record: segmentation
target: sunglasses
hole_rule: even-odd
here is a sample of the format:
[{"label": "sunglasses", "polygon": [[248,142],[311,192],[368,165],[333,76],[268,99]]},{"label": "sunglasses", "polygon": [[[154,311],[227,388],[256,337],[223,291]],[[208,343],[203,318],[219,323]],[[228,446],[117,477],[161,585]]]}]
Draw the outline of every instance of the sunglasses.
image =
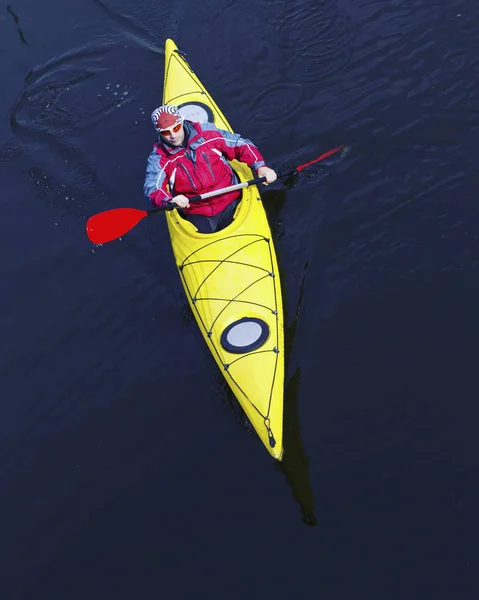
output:
[{"label": "sunglasses", "polygon": [[160,130],[159,134],[166,137],[170,137],[173,133],[178,133],[182,127],[182,123],[180,122],[170,129],[162,130]]}]

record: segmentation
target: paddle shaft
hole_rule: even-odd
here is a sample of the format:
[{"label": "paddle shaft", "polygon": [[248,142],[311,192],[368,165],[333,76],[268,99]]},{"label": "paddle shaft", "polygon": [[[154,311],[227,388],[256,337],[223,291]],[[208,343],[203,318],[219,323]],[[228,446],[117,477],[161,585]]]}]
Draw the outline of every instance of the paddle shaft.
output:
[{"label": "paddle shaft", "polygon": [[[213,197],[226,193],[238,190],[256,184],[262,183],[267,180],[265,177],[262,177],[238,183],[227,187],[197,195],[189,198],[189,202],[197,202]],[[167,204],[161,207],[148,211],[148,215],[149,215],[165,210],[170,210],[176,207],[176,203],[168,202]]]}]

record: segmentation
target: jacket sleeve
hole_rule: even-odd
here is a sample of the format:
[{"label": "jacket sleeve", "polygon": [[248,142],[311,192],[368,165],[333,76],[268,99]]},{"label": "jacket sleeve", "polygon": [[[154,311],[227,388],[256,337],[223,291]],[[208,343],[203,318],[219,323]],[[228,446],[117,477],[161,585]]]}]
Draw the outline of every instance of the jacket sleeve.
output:
[{"label": "jacket sleeve", "polygon": [[168,177],[165,169],[166,167],[165,161],[157,154],[155,149],[153,149],[148,158],[146,175],[144,185],[144,194],[154,206],[163,206],[172,198],[168,191]]},{"label": "jacket sleeve", "polygon": [[202,125],[203,130],[210,131],[210,136],[215,133],[218,134],[218,140],[215,140],[215,145],[223,154],[228,160],[232,160],[236,159],[247,164],[255,173],[259,168],[266,164],[259,150],[251,140],[244,138],[239,134],[233,133],[229,131],[219,129],[211,123],[206,123]]}]

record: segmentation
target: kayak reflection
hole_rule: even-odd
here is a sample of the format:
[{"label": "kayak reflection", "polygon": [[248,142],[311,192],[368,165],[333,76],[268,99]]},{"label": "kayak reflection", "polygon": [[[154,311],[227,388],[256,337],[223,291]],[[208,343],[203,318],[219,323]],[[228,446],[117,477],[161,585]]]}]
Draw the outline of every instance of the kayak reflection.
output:
[{"label": "kayak reflection", "polygon": [[[286,384],[285,389],[283,416],[283,444],[284,452],[282,462],[275,465],[278,470],[283,473],[292,490],[295,501],[300,505],[303,522],[310,526],[315,526],[317,522],[314,512],[314,495],[310,484],[309,461],[305,454],[301,434],[298,407],[298,402],[300,383],[300,366],[298,366]],[[287,371],[296,333],[296,329],[300,313],[308,264],[306,262],[293,321],[285,329],[285,362]],[[288,321],[287,317],[288,311],[285,304],[285,321]],[[282,297],[287,298],[286,292]]]},{"label": "kayak reflection", "polygon": [[276,468],[283,473],[289,486],[291,487],[294,499],[300,505],[303,523],[314,527],[317,523],[314,511],[314,495],[310,484],[309,467],[309,459],[305,456],[300,430],[300,425],[298,413],[298,395],[300,384],[300,367],[298,367],[286,385],[284,403],[284,424],[283,439],[284,449],[283,460],[275,463]]}]

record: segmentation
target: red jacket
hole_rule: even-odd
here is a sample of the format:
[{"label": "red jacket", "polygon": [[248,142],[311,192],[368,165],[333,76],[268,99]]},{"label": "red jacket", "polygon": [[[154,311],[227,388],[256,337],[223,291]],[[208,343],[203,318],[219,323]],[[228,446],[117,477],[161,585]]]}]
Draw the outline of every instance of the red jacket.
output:
[{"label": "red jacket", "polygon": [[[228,131],[218,129],[211,123],[195,123],[184,120],[185,144],[179,147],[172,147],[159,138],[149,156],[144,187],[145,194],[155,206],[163,206],[175,195],[183,194],[188,197],[229,186],[238,182],[236,175],[227,161],[235,159],[245,163],[256,172],[258,168],[265,165],[264,160],[256,146],[250,141]],[[198,202],[191,203],[189,208],[181,209],[188,213],[212,216],[222,211],[239,196],[239,191],[234,191]]]}]

